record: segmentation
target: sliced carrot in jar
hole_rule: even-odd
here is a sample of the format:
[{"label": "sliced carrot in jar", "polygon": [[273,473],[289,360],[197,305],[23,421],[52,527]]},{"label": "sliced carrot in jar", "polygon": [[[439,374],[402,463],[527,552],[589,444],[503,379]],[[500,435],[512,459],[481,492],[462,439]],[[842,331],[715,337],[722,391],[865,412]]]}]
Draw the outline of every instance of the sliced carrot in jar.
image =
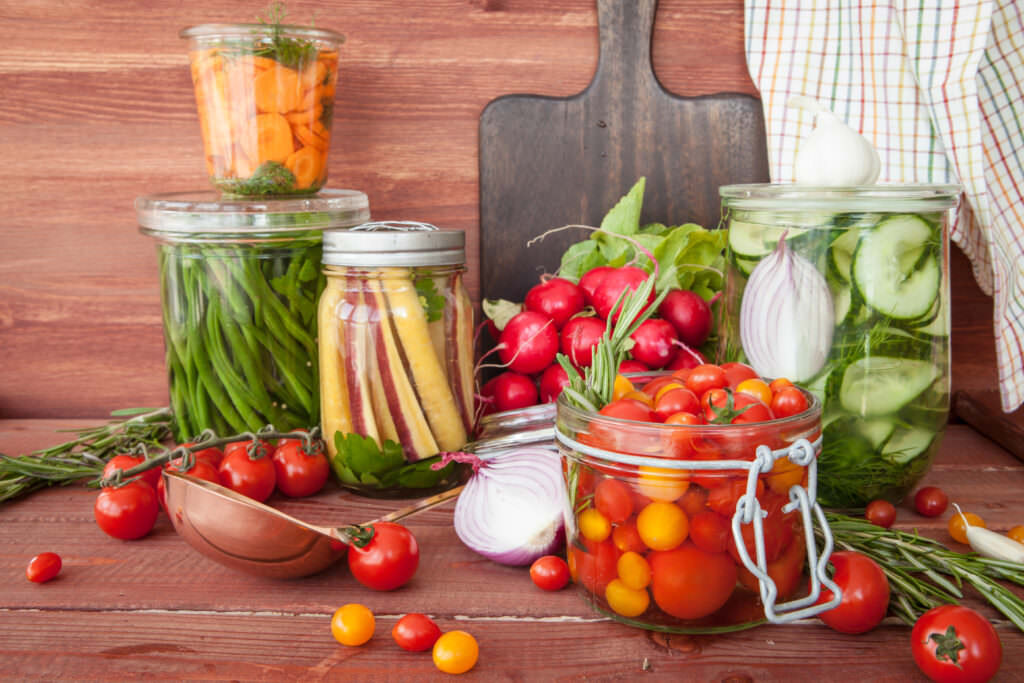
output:
[{"label": "sliced carrot in jar", "polygon": [[304,126],[308,128],[312,127],[314,121],[318,120],[323,115],[323,107],[320,103],[313,107],[314,108],[285,114],[285,117],[292,126]]},{"label": "sliced carrot in jar", "polygon": [[307,90],[314,89],[323,84],[328,72],[328,66],[322,61],[318,60],[308,65],[303,71],[301,79],[303,88]]},{"label": "sliced carrot in jar", "polygon": [[302,101],[302,92],[299,81],[298,75],[294,70],[278,65],[277,68],[261,71],[253,80],[253,94],[258,110],[265,113],[283,113],[297,109]]},{"label": "sliced carrot in jar", "polygon": [[294,150],[291,127],[282,115],[273,113],[259,115],[256,119],[258,146],[258,165],[268,161],[285,162]]},{"label": "sliced carrot in jar", "polygon": [[252,62],[255,68],[262,70],[278,68],[280,66],[277,60],[257,55],[252,57]]},{"label": "sliced carrot in jar", "polygon": [[285,165],[296,178],[295,189],[305,189],[310,187],[319,179],[322,168],[322,159],[319,151],[312,147],[302,147],[286,159]]},{"label": "sliced carrot in jar", "polygon": [[328,144],[326,140],[318,136],[308,127],[304,125],[293,125],[294,136],[301,142],[303,146],[326,150]]}]

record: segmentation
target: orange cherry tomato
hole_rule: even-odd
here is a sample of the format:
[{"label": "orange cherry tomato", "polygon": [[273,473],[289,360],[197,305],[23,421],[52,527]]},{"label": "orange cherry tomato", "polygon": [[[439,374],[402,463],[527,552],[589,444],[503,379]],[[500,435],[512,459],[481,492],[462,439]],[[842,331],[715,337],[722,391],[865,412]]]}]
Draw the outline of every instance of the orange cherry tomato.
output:
[{"label": "orange cherry tomato", "polygon": [[772,392],[768,384],[759,378],[752,378],[741,381],[735,389],[736,393],[742,393],[750,395],[757,399],[766,405],[771,405],[773,396]]}]

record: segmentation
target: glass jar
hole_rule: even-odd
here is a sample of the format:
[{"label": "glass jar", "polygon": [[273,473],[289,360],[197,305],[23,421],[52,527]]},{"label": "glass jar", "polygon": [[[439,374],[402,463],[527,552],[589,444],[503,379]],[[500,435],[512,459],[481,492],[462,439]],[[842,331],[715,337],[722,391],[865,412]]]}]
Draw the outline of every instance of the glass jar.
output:
[{"label": "glass jar", "polygon": [[319,306],[319,345],[321,372],[322,429],[335,473],[343,486],[365,495],[387,497],[422,495],[459,484],[465,469],[452,463],[441,469],[432,469],[442,451],[461,451],[473,430],[474,390],[473,308],[464,285],[464,233],[422,223],[371,223],[346,231],[325,232],[323,260],[327,284]]},{"label": "glass jar", "polygon": [[[689,425],[642,422],[606,416],[569,405],[565,393],[558,399],[555,435],[562,455],[568,498],[565,520],[570,571],[583,597],[599,611],[623,623],[652,630],[683,633],[738,631],[768,620],[780,623],[816,613],[835,605],[815,605],[822,585],[836,589],[823,573],[828,555],[819,560],[812,533],[812,510],[818,513],[828,548],[832,542],[814,501],[815,457],[820,445],[820,403],[808,392],[809,408],[799,415],[765,422],[733,425]],[[807,583],[805,566],[818,569]]]},{"label": "glass jar", "polygon": [[[952,185],[885,185],[845,188],[820,188],[791,185],[739,185],[722,187],[723,227],[728,229],[726,288],[718,361],[748,361],[762,376],[783,376],[812,390],[823,402],[823,448],[820,458],[819,498],[824,505],[856,508],[880,497],[898,503],[922,478],[937,452],[948,414],[950,386],[950,312],[948,252],[948,215],[960,192]],[[758,281],[772,284],[757,289]]]},{"label": "glass jar", "polygon": [[206,24],[183,29],[179,35],[189,41],[191,69],[208,173],[213,185],[228,195],[247,196],[315,193],[326,183],[338,66],[339,48],[345,37],[330,30],[268,24]]},{"label": "glass jar", "polygon": [[316,337],[316,303],[325,281],[320,271],[322,230],[360,224],[370,216],[366,194],[349,190],[328,190],[310,198],[267,200],[221,200],[216,192],[167,193],[141,197],[135,200],[140,231],[157,239],[165,344],[171,406],[175,415],[175,437],[179,442],[191,439],[207,428],[226,436],[271,425],[284,430],[313,427],[319,423],[319,410]]}]

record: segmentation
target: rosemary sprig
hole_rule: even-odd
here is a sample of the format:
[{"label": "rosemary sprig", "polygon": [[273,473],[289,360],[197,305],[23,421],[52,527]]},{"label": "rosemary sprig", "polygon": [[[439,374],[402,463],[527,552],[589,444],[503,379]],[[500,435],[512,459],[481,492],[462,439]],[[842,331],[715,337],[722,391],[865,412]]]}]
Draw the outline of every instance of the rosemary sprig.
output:
[{"label": "rosemary sprig", "polygon": [[102,426],[72,431],[78,434],[76,438],[52,447],[17,456],[0,455],[0,502],[5,502],[47,486],[67,485],[89,477],[97,478],[108,460],[118,453],[134,453],[146,448],[157,448],[171,435],[173,420],[170,408],[165,407],[157,409],[129,409],[114,411],[111,416],[117,418]]},{"label": "rosemary sprig", "polygon": [[878,527],[865,520],[832,512],[825,512],[837,548],[859,552],[876,561],[888,578],[891,592],[889,612],[911,626],[923,612],[942,604],[956,603],[963,598],[962,586],[968,583],[996,609],[1024,632],[1024,601],[1000,582],[1004,580],[1024,587],[1024,566],[1017,563],[955,552],[937,541],[914,533]]}]

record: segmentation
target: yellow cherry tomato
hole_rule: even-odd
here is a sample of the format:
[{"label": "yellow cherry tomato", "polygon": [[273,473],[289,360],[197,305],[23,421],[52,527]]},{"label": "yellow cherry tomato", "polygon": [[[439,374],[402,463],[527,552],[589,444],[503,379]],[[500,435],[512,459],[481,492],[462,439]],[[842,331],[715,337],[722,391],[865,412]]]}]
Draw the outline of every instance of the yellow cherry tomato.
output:
[{"label": "yellow cherry tomato", "polygon": [[765,479],[768,486],[773,492],[783,495],[788,495],[790,488],[794,485],[801,484],[807,469],[797,465],[785,458],[775,461],[771,473],[766,476]]},{"label": "yellow cherry tomato", "polygon": [[375,618],[371,610],[363,605],[354,603],[344,605],[336,610],[331,619],[331,630],[334,637],[339,643],[348,646],[359,646],[365,644],[373,636],[375,628]]},{"label": "yellow cherry tomato", "polygon": [[1008,537],[1020,543],[1024,544],[1024,525],[1017,525],[1009,530],[1007,533]]},{"label": "yellow cherry tomato", "polygon": [[635,589],[628,586],[620,579],[612,579],[605,589],[605,597],[611,609],[621,616],[630,617],[635,617],[645,612],[649,605],[650,599],[648,592],[644,589]]},{"label": "yellow cherry tomato", "polygon": [[647,547],[653,550],[669,550],[678,546],[686,539],[689,529],[688,519],[684,511],[678,506],[670,502],[655,501],[645,506],[637,518],[637,528],[641,539]]},{"label": "yellow cherry tomato", "polygon": [[670,502],[677,500],[685,493],[689,485],[689,471],[655,467],[639,466],[637,474],[636,485],[639,491],[647,497],[657,501]]},{"label": "yellow cherry tomato", "polygon": [[647,394],[638,390],[633,390],[628,392],[621,397],[623,399],[632,399],[640,402],[651,408],[654,403],[652,398]]},{"label": "yellow cherry tomato", "polygon": [[654,397],[654,405],[659,401],[664,394],[675,389],[682,388],[686,388],[684,383],[674,381],[672,382],[668,382],[658,389]]},{"label": "yellow cherry tomato", "polygon": [[433,647],[432,655],[435,666],[442,672],[453,674],[460,674],[470,670],[476,664],[479,654],[479,649],[476,639],[469,633],[459,630],[445,632],[438,638]]},{"label": "yellow cherry tomato", "polygon": [[612,533],[611,524],[608,519],[595,508],[591,507],[585,509],[579,513],[578,520],[578,525],[580,533],[587,539],[596,542],[600,542],[606,539]]},{"label": "yellow cherry tomato", "polygon": [[768,384],[761,379],[753,378],[741,381],[736,388],[736,393],[743,393],[752,396],[756,398],[766,405],[771,405],[772,395],[772,391]]},{"label": "yellow cherry tomato", "polygon": [[620,556],[617,562],[617,573],[619,578],[627,587],[637,590],[641,590],[647,587],[651,580],[651,568],[645,557],[634,551],[627,551]]},{"label": "yellow cherry tomato", "polygon": [[626,394],[634,390],[634,386],[630,380],[623,375],[617,373],[613,385],[613,400],[617,400],[621,398]]},{"label": "yellow cherry tomato", "polygon": [[962,515],[959,513],[954,513],[950,519],[948,526],[949,534],[958,542],[964,544],[968,544],[964,519],[966,516],[967,523],[971,526],[986,528],[986,524],[982,518],[975,514],[970,512],[966,512]]}]

